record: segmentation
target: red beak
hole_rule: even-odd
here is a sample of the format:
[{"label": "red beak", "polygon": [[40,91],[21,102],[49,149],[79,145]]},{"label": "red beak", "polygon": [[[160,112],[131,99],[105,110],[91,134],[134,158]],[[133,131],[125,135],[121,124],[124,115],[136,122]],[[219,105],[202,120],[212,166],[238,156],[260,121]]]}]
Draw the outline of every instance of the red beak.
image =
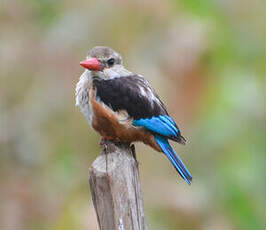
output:
[{"label": "red beak", "polygon": [[85,60],[81,62],[80,63],[81,66],[92,71],[102,71],[103,69],[101,64],[97,58],[91,58],[87,60]]}]

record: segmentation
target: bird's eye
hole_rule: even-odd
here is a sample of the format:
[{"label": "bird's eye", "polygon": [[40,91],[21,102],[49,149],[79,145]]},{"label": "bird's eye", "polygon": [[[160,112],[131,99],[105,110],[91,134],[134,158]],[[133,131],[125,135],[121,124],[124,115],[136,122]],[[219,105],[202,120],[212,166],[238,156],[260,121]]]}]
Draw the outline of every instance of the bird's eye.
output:
[{"label": "bird's eye", "polygon": [[108,66],[110,66],[114,65],[115,61],[115,59],[114,58],[110,58],[107,62]]}]

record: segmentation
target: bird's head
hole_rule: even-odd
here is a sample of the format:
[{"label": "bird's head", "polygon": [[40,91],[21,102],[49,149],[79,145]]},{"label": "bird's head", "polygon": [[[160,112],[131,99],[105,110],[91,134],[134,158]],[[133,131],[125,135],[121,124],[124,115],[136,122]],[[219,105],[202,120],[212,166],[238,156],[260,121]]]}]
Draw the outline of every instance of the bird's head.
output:
[{"label": "bird's head", "polygon": [[96,46],[89,51],[86,60],[80,62],[80,65],[85,68],[91,71],[98,72],[104,72],[109,69],[117,68],[122,65],[122,59],[120,55],[112,49],[107,47],[101,46]]}]

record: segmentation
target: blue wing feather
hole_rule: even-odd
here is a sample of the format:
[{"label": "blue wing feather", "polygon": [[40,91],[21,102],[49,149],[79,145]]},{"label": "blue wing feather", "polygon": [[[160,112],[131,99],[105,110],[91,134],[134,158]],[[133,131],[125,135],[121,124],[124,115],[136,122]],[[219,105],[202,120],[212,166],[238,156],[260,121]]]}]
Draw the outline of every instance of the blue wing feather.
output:
[{"label": "blue wing feather", "polygon": [[161,115],[155,117],[143,119],[135,120],[133,121],[133,125],[136,126],[141,126],[151,131],[167,137],[171,137],[172,136],[177,137],[179,131],[174,122],[169,116],[165,115]]},{"label": "blue wing feather", "polygon": [[172,118],[166,115],[162,116],[164,115],[160,115],[159,117],[166,125],[170,126],[173,131],[176,132],[176,135],[179,131],[175,123]]}]

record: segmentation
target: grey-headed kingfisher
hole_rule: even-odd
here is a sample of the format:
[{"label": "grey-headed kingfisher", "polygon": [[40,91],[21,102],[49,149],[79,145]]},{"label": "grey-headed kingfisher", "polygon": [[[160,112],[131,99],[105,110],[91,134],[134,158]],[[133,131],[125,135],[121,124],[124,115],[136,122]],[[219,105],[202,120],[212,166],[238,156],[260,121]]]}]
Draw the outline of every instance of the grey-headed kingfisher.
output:
[{"label": "grey-headed kingfisher", "polygon": [[85,68],[85,72],[81,75],[76,87],[76,105],[79,107],[91,126],[106,140],[111,140],[115,142],[131,143],[140,141],[150,146],[154,149],[165,154],[182,178],[189,184],[192,182],[192,176],[180,158],[170,145],[168,140],[172,140],[181,144],[185,144],[186,140],[181,134],[180,130],[173,119],[169,115],[164,104],[146,79],[140,75],[130,72],[123,66],[121,56],[113,50],[107,47],[97,46],[89,51],[86,59],[79,64]]}]

